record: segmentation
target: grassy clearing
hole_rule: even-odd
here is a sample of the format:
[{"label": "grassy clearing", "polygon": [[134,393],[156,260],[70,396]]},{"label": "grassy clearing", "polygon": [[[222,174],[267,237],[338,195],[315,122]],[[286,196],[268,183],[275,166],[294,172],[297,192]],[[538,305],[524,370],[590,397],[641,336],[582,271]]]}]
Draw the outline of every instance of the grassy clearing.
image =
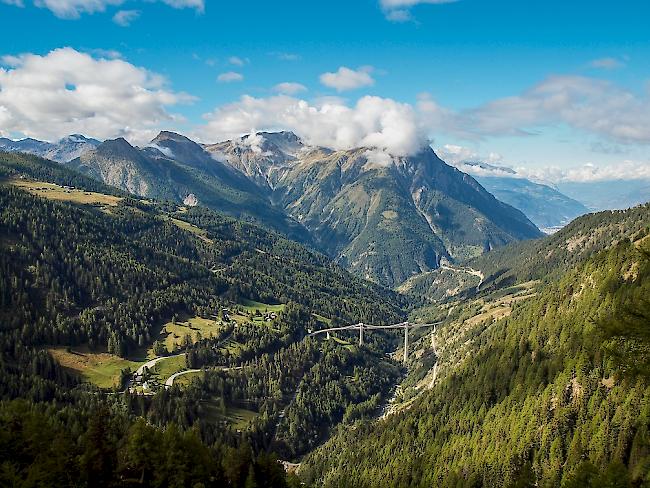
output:
[{"label": "grassy clearing", "polygon": [[258,310],[260,313],[269,312],[273,312],[278,313],[285,309],[286,304],[271,305],[251,300],[242,300],[244,301],[240,304],[244,310],[250,313],[254,313]]},{"label": "grassy clearing", "polygon": [[120,197],[76,189],[67,189],[61,186],[51,183],[16,179],[12,179],[9,183],[36,195],[52,200],[72,202],[81,204],[96,205],[115,206],[123,199]]},{"label": "grassy clearing", "polygon": [[202,370],[198,372],[191,372],[177,377],[174,381],[174,385],[185,386],[189,385],[196,379],[202,377],[203,373]]},{"label": "grassy clearing", "polygon": [[111,388],[118,385],[121,369],[129,368],[134,372],[143,362],[133,361],[125,359],[103,352],[91,352],[86,348],[72,348],[69,353],[65,348],[52,348],[48,350],[55,360],[64,367],[79,374],[83,379],[101,388]]},{"label": "grassy clearing", "polygon": [[243,430],[247,429],[252,421],[260,415],[257,412],[239,407],[228,406],[224,409],[223,405],[219,399],[215,398],[201,402],[202,416],[205,420],[211,423],[227,423],[233,428],[239,430]]},{"label": "grassy clearing", "polygon": [[171,217],[169,217],[169,221],[178,227],[191,233],[195,235],[200,239],[204,241],[209,243],[213,243],[213,241],[207,237],[207,231],[185,221]]},{"label": "grassy clearing", "polygon": [[219,323],[215,318],[208,319],[200,317],[193,317],[182,320],[178,320],[174,323],[170,321],[163,325],[158,339],[164,341],[168,351],[172,352],[176,346],[181,344],[185,336],[189,334],[193,343],[197,342],[199,335],[204,338],[212,336],[218,331]]},{"label": "grassy clearing", "polygon": [[318,321],[327,326],[330,327],[332,322],[332,319],[328,318],[318,314],[312,314]]},{"label": "grassy clearing", "polygon": [[155,364],[151,372],[158,375],[160,384],[164,383],[169,377],[175,373],[186,369],[186,361],[185,356],[180,356],[176,357],[171,357],[160,361]]},{"label": "grassy clearing", "polygon": [[233,427],[237,429],[244,430],[253,420],[260,415],[256,412],[242,408],[228,407],[226,411],[226,419]]},{"label": "grassy clearing", "polygon": [[[238,305],[244,310],[242,312],[235,310],[232,311],[230,318],[239,324],[251,322],[261,325],[269,325],[273,322],[268,322],[264,319],[264,315],[268,313],[273,313],[278,314],[287,306],[284,304],[271,305],[251,300],[245,300]],[[258,311],[260,315],[256,315]]]}]

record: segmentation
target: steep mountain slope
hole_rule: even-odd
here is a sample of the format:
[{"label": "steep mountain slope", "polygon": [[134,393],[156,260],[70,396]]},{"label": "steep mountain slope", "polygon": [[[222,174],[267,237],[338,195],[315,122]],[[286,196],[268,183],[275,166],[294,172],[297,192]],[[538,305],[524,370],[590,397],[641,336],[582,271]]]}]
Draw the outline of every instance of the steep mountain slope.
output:
[{"label": "steep mountain slope", "polygon": [[[531,181],[525,178],[502,176],[486,176],[474,175],[478,182],[498,199],[520,210],[536,225],[540,228],[552,231],[568,223],[575,218],[589,212],[588,208],[578,201],[568,197],[552,187]],[[480,165],[483,170],[488,165],[481,163],[471,163],[465,162],[466,166]]]},{"label": "steep mountain slope", "polygon": [[197,144],[182,136],[168,132],[163,132],[146,147],[141,149],[132,146],[123,138],[106,141],[93,150],[85,153],[68,164],[72,167],[103,182],[139,196],[181,202],[191,205],[199,204],[237,217],[251,220],[283,233],[301,242],[309,242],[309,235],[303,227],[285,215],[282,210],[274,208],[265,194],[245,176],[214,159]]},{"label": "steep mountain slope", "polygon": [[648,225],[648,204],[624,211],[607,211],[581,216],[554,234],[543,239],[516,243],[480,256],[467,262],[465,268],[477,271],[474,276],[457,267],[437,270],[414,277],[400,287],[400,291],[431,301],[444,301],[451,297],[470,297],[476,295],[476,288],[479,283],[478,274],[484,276],[479,285],[481,290],[496,290],[521,282],[542,279],[550,272],[565,266],[574,266],[593,255],[610,247],[622,240],[633,238]]},{"label": "steep mountain slope", "polygon": [[415,274],[437,268],[442,260],[462,260],[513,241],[538,237],[541,233],[521,212],[497,200],[472,178],[445,164],[429,148],[411,157],[392,157],[363,148],[346,151],[335,151],[305,146],[291,133],[270,134],[262,133],[206,148],[217,157],[237,168],[273,192],[273,200],[311,231],[319,245],[339,262],[361,276],[391,286],[400,283]]},{"label": "steep mountain slope", "polygon": [[[334,318],[370,321],[393,320],[400,317],[400,296],[353,276],[321,255],[264,228],[234,219],[204,208],[180,209],[151,202],[145,204],[123,194],[109,212],[87,205],[50,201],[17,189],[14,183],[30,180],[34,177],[61,185],[74,181],[84,190],[102,191],[103,186],[64,167],[48,175],[49,162],[38,158],[25,162],[27,156],[0,153],[0,196],[3,201],[0,226],[4,233],[1,241],[3,280],[11,281],[11,276],[21,276],[20,286],[34,279],[34,288],[50,279],[27,276],[32,272],[55,273],[60,281],[67,281],[66,287],[50,291],[55,295],[62,293],[75,298],[72,310],[71,299],[53,299],[47,309],[38,309],[42,296],[34,289],[19,297],[26,313],[45,318],[57,313],[68,315],[73,322],[80,318],[79,311],[85,308],[96,309],[98,302],[109,301],[109,308],[120,307],[119,300],[113,304],[111,296],[125,300],[133,298],[128,290],[120,290],[119,281],[126,287],[140,287],[139,300],[177,286],[187,290],[195,298],[217,297],[229,288],[232,299],[247,298],[274,302],[291,300],[308,306],[315,312]],[[137,334],[148,333],[156,320],[146,319],[131,331],[125,324],[119,327],[132,348],[137,346]],[[83,266],[86,273],[97,273],[101,280],[91,282],[75,273],[74,266]],[[162,314],[171,313],[170,304],[161,298],[154,306]],[[194,299],[183,294],[168,297],[173,303]],[[53,253],[51,265],[44,262],[43,252]],[[100,334],[100,342],[106,340],[111,325],[104,323],[108,328]],[[69,223],[74,223],[75,233],[67,237]],[[102,321],[98,319],[92,327],[95,334]],[[121,257],[109,267],[111,256]],[[8,282],[3,281],[0,289],[7,290]],[[40,224],[32,227],[30,219]]]},{"label": "steep mountain slope", "polygon": [[[608,343],[606,332],[609,323],[626,314],[636,318],[640,331],[631,330],[629,335],[647,339],[647,298],[650,293],[650,206],[627,212],[598,214],[585,219],[573,232],[579,240],[565,244],[558,258],[538,270],[539,282],[525,282],[532,274],[525,274],[472,302],[456,302],[453,309],[432,308],[430,317],[448,317],[436,332],[434,349],[428,334],[413,346],[417,350],[401,395],[410,390],[416,395],[400,412],[380,421],[358,423],[354,429],[343,430],[304,461],[300,474],[308,481],[327,486],[466,486],[500,487],[505,486],[645,486],[650,480],[650,388],[646,379],[630,376],[610,352],[621,346],[621,342]],[[519,246],[518,252],[509,253],[518,269],[527,262],[540,263],[540,247],[530,246],[527,252]],[[637,344],[637,354],[650,348],[647,342]],[[552,249],[555,237],[542,240],[544,246]],[[512,283],[524,293],[509,292]],[[508,292],[512,298],[508,304],[502,301]]]},{"label": "steep mountain slope", "polygon": [[65,137],[54,143],[45,142],[29,138],[16,141],[4,138],[0,138],[0,149],[10,152],[22,152],[35,155],[59,162],[63,163],[68,162],[80,156],[84,153],[97,147],[101,142],[84,136],[79,134],[74,134]]},{"label": "steep mountain slope", "polygon": [[212,154],[215,159],[226,162],[245,174],[263,188],[274,188],[274,178],[278,169],[293,165],[301,153],[309,150],[293,132],[284,131],[275,133],[263,132],[245,136],[237,140],[227,141],[206,146],[206,150]]}]

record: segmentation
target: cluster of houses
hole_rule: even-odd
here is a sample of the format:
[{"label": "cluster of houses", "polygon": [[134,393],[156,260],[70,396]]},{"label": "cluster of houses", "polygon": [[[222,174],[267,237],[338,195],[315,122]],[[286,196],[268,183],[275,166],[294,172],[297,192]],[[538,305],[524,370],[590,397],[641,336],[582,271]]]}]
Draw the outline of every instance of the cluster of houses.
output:
[{"label": "cluster of houses", "polygon": [[148,369],[144,368],[143,370],[138,370],[134,372],[128,386],[129,393],[147,395],[153,395],[161,386],[155,377],[151,377],[148,373]]},{"label": "cluster of houses", "polygon": [[[260,311],[256,311],[256,315],[261,315],[264,322],[271,322],[278,318],[276,312],[264,312],[262,315]],[[230,309],[226,308],[222,308],[221,313],[223,322],[231,322],[231,313]],[[236,322],[234,326],[237,326]]]}]

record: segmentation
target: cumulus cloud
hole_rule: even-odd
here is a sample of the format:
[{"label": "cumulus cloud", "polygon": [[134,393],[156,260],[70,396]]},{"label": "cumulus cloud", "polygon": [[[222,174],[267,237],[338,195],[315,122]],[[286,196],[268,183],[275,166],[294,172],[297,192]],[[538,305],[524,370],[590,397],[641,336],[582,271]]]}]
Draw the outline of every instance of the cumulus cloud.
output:
[{"label": "cumulus cloud", "polygon": [[412,20],[412,16],[410,10],[414,6],[422,4],[432,4],[434,5],[439,4],[454,3],[459,0],[380,0],[380,6],[386,17],[389,20],[397,22],[403,22]]},{"label": "cumulus cloud", "polygon": [[285,82],[277,84],[273,88],[273,90],[278,93],[289,95],[294,95],[301,92],[307,91],[307,88],[303,85],[299,83],[293,82]]},{"label": "cumulus cloud", "polygon": [[284,95],[279,95],[266,98],[257,98],[246,95],[236,102],[218,108],[205,116],[207,122],[200,130],[200,137],[208,142],[235,138],[250,131],[251,126],[261,130],[292,130],[308,144],[340,149],[363,147],[379,149],[394,155],[405,155],[415,153],[428,143],[425,132],[419,123],[414,107],[390,99],[370,96],[363,97],[354,106],[349,106],[336,99],[319,104]]},{"label": "cumulus cloud", "polygon": [[89,52],[97,57],[102,58],[115,59],[122,58],[122,53],[116,50],[108,49],[96,48],[89,51]]},{"label": "cumulus cloud", "polygon": [[99,59],[71,48],[60,48],[52,51],[46,55],[26,54],[2,57],[5,67],[0,67],[0,126],[7,132],[48,140],[55,140],[72,133],[84,133],[100,139],[121,136],[127,137],[136,142],[143,142],[151,137],[160,124],[180,119],[176,115],[169,113],[167,107],[193,100],[189,95],[170,90],[165,79],[161,76],[120,59]]},{"label": "cumulus cloud", "polygon": [[541,128],[563,124],[576,129],[600,136],[610,141],[622,144],[650,144],[650,89],[640,95],[620,87],[609,81],[579,76],[553,76],[517,95],[498,99],[477,107],[456,111],[443,107],[427,94],[420,96],[417,106],[424,123],[430,130],[442,132],[466,139],[473,139],[488,136],[524,136],[533,135]]},{"label": "cumulus cloud", "polygon": [[225,72],[218,75],[217,80],[218,82],[225,83],[238,82],[243,80],[244,79],[243,75],[237,72],[231,71],[227,72]]},{"label": "cumulus cloud", "polygon": [[[99,12],[103,12],[109,7],[122,5],[126,0],[33,0],[36,7],[49,9],[56,16],[63,19],[78,19],[84,14],[91,14]],[[177,9],[186,8],[191,8],[196,10],[200,13],[204,12],[205,7],[204,0],[160,0],[165,4]],[[23,0],[2,0],[3,3],[23,7],[24,5]]]},{"label": "cumulus cloud", "polygon": [[393,163],[393,158],[386,150],[378,149],[367,149],[364,153],[367,162],[364,166],[364,169],[373,168],[382,168],[391,166]]},{"label": "cumulus cloud", "polygon": [[250,149],[256,154],[264,156],[268,156],[272,154],[271,152],[263,152],[262,148],[262,144],[265,142],[265,138],[254,129],[252,129],[249,135],[244,136],[239,139],[234,141],[235,145]]},{"label": "cumulus cloud", "polygon": [[529,128],[561,123],[624,143],[650,143],[650,93],[639,96],[608,81],[576,76],[556,76],[551,77],[520,95],[497,100],[476,109],[464,113],[465,123],[473,130],[482,134],[511,135],[526,134]]},{"label": "cumulus cloud", "polygon": [[135,20],[140,16],[140,12],[137,10],[119,10],[113,17],[113,22],[123,27],[127,27]]},{"label": "cumulus cloud", "polygon": [[373,85],[375,81],[371,75],[373,68],[368,66],[362,67],[356,70],[351,69],[342,65],[336,72],[327,72],[320,75],[320,82],[325,86],[336,89],[339,92],[350,90]]}]

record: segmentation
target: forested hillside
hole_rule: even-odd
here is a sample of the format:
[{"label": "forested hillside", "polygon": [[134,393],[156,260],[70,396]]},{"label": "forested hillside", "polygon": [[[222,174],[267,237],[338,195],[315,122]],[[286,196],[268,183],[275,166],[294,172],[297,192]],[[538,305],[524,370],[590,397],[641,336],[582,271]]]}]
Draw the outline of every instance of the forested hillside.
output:
[{"label": "forested hillside", "polygon": [[[515,243],[504,248],[498,249],[469,261],[462,266],[444,268],[417,276],[405,283],[400,289],[403,292],[427,301],[443,301],[451,297],[470,297],[476,294],[476,287],[480,284],[480,290],[495,290],[526,281],[545,278],[549,273],[581,263],[595,253],[607,248],[620,241],[633,236],[650,224],[650,203],[627,210],[606,211],[581,216],[556,233],[543,239]],[[481,272],[472,276],[464,270],[473,270]],[[483,275],[483,280],[479,279],[478,274]]]},{"label": "forested hillside", "polygon": [[[520,253],[500,289],[475,302],[457,302],[454,309],[430,307],[426,313],[440,316],[442,311],[450,318],[436,333],[438,347],[435,351],[420,343],[423,355],[413,366],[411,374],[428,375],[419,384],[422,391],[399,412],[377,423],[361,422],[352,430],[341,429],[336,436],[309,457],[300,472],[310,482],[338,487],[343,479],[352,486],[645,486],[650,480],[650,378],[647,373],[650,279],[649,210],[647,206],[624,212],[589,216],[575,223],[566,233],[514,249],[505,249],[501,255]],[[516,292],[507,307],[501,299],[513,282],[525,293]],[[509,261],[496,255],[496,270]],[[490,300],[499,305],[488,313]],[[547,246],[557,251],[546,257]]]},{"label": "forested hillside", "polygon": [[[403,300],[399,295],[354,277],[321,255],[266,229],[209,210],[134,198],[55,164],[30,156],[3,154],[0,160],[0,400],[2,460],[12,448],[22,453],[3,468],[0,481],[18,486],[30,479],[45,486],[77,486],[100,477],[104,487],[119,484],[146,486],[253,486],[285,486],[288,481],[270,451],[293,458],[320,444],[334,425],[371,414],[390,389],[400,369],[384,356],[393,346],[389,338],[375,338],[363,351],[344,339],[330,344],[304,339],[308,331],[337,321],[379,323],[401,319]],[[163,366],[143,369],[144,385],[194,367],[203,371],[192,380],[164,388],[133,386],[132,370],[153,357]],[[98,390],[92,375],[120,367],[118,384],[109,390]],[[191,320],[204,326],[205,336],[195,329],[178,325]],[[316,406],[323,412],[316,421],[311,415]],[[337,381],[350,375],[342,389]]]}]

